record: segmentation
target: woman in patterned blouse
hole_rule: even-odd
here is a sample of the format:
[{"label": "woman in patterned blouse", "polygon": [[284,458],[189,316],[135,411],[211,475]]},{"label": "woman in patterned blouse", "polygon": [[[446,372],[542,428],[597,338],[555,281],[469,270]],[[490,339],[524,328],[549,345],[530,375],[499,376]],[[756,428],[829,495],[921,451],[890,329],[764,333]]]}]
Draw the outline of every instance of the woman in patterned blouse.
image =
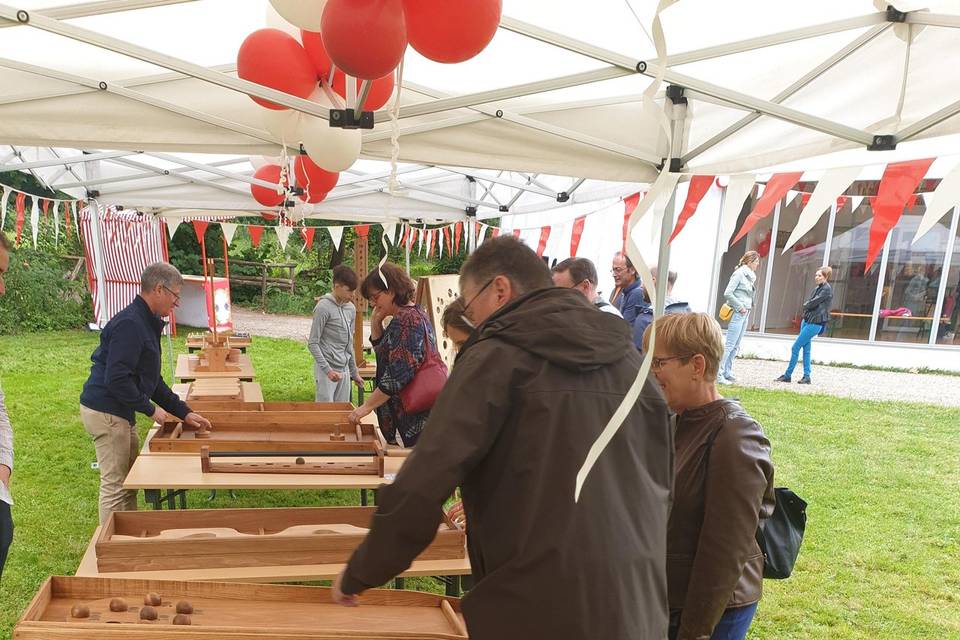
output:
[{"label": "woman in patterned blouse", "polygon": [[[413,302],[415,284],[399,266],[386,262],[381,268],[385,282],[376,268],[370,272],[361,285],[361,293],[373,306],[371,321],[371,340],[376,356],[377,366],[374,390],[362,405],[351,413],[350,421],[356,423],[375,409],[383,435],[389,442],[410,448],[415,445],[429,415],[429,410],[411,415],[404,411],[399,394],[413,379],[426,356],[425,341],[429,340],[431,349],[436,350],[436,338],[431,324],[424,310]],[[393,318],[384,328],[386,317]]]}]

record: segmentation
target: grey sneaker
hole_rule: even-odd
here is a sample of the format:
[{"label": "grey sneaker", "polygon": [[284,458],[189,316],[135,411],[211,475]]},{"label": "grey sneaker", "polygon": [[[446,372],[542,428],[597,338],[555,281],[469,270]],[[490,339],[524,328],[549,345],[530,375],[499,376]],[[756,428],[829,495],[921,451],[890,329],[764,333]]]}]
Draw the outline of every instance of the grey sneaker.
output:
[{"label": "grey sneaker", "polygon": [[737,380],[736,376],[735,378],[732,374],[724,376],[726,379],[728,381],[732,383],[735,383]]},{"label": "grey sneaker", "polygon": [[717,381],[716,379],[717,384],[724,385],[728,385],[733,383],[730,380],[726,378],[721,375],[722,376],[718,376]]}]

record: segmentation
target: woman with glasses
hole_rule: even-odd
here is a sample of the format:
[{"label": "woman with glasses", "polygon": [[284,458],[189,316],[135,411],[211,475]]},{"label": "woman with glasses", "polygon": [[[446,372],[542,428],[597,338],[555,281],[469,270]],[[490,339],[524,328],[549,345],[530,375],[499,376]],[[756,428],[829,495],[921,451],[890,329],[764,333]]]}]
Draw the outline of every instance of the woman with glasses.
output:
[{"label": "woman with glasses", "polygon": [[[356,423],[376,409],[381,430],[388,441],[403,447],[411,447],[415,445],[429,416],[429,409],[416,413],[406,413],[400,394],[411,383],[428,354],[428,349],[437,352],[436,338],[431,324],[424,310],[414,303],[415,285],[406,273],[397,265],[388,262],[370,272],[361,284],[361,293],[373,306],[371,321],[371,342],[374,347],[377,362],[374,392],[368,395],[364,403],[350,414],[349,421]],[[384,326],[387,317],[393,318]]]},{"label": "woman with glasses", "polygon": [[741,342],[749,323],[749,318],[756,292],[756,272],[760,264],[760,254],[755,251],[748,251],[741,258],[737,268],[731,276],[724,292],[725,303],[733,309],[733,314],[728,324],[724,349],[717,376],[717,382],[721,384],[729,384],[736,381],[733,372],[733,363],[739,351]]},{"label": "woman with glasses", "polygon": [[[702,313],[662,316],[655,320],[656,338],[653,348],[652,370],[672,411],[676,413],[673,500],[667,528],[667,580],[670,615],[669,640],[742,640],[746,636],[761,597],[764,559],[755,538],[758,525],[772,513],[774,505],[773,480],[774,471],[770,456],[770,444],[759,424],[735,401],[722,398],[715,383],[724,348],[721,330],[714,318]],[[643,339],[644,352],[649,348],[650,329]]]}]

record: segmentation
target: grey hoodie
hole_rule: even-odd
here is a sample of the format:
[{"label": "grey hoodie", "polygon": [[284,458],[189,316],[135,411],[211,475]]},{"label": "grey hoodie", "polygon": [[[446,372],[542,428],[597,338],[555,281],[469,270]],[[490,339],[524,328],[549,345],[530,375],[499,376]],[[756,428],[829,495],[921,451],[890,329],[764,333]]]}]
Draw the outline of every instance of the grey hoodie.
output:
[{"label": "grey hoodie", "polygon": [[332,294],[326,294],[319,300],[314,310],[310,334],[308,340],[308,348],[321,372],[325,374],[332,370],[341,372],[349,370],[351,377],[359,376],[353,350],[353,337],[355,325],[356,312],[354,304],[349,301],[339,305]]}]

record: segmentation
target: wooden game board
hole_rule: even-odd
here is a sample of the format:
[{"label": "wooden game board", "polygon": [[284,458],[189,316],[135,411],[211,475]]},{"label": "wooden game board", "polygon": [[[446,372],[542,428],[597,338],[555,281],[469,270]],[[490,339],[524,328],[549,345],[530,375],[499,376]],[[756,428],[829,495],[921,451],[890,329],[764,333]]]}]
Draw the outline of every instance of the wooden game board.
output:
[{"label": "wooden game board", "polygon": [[[247,333],[242,334],[236,333],[221,333],[220,335],[226,338],[227,347],[238,349],[245,349],[251,346],[252,342],[251,336]],[[195,349],[199,350],[205,346],[205,338],[210,335],[210,332],[199,332],[197,333],[189,333],[186,340],[186,345],[188,349]]]},{"label": "wooden game board", "polygon": [[174,377],[182,381],[189,381],[207,378],[236,378],[241,380],[252,381],[256,375],[249,356],[244,354],[237,354],[236,359],[230,361],[230,371],[210,371],[204,370],[204,366],[199,355],[178,354]]},{"label": "wooden game board", "polygon": [[[231,509],[113,512],[102,529],[96,543],[97,568],[101,573],[114,572],[346,563],[367,533],[376,507],[321,507],[317,508]],[[451,521],[445,520],[440,526],[433,542],[417,559],[432,560],[463,558],[465,554],[464,534]]]},{"label": "wooden game board", "polygon": [[[370,590],[361,596],[361,607],[348,608],[332,603],[328,588],[279,585],[67,577],[54,576],[45,581],[14,629],[14,640],[51,640],[61,638],[75,640],[124,640],[177,638],[181,640],[346,640],[391,640],[396,639],[451,640],[467,638],[466,628],[459,612],[459,600],[430,594],[395,590]],[[157,619],[149,622],[141,621],[148,597],[160,602],[152,607]],[[178,609],[192,611],[179,620],[188,624],[173,624]],[[111,603],[126,606],[126,611],[111,611]],[[87,617],[74,617],[74,613],[87,613]]]},{"label": "wooden game board", "polygon": [[382,478],[385,473],[385,452],[378,439],[368,441],[352,442],[315,442],[300,450],[266,451],[220,451],[212,452],[208,446],[200,446],[201,469],[203,473],[271,474],[372,475]]}]

